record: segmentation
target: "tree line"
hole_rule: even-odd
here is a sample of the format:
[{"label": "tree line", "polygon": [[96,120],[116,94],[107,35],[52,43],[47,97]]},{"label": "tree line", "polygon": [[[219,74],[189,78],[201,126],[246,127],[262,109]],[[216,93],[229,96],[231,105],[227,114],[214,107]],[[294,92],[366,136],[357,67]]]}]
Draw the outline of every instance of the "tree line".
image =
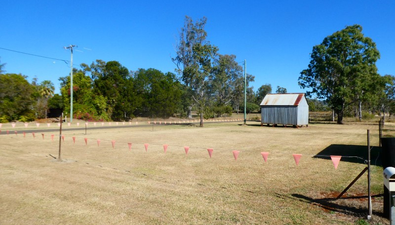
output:
[{"label": "tree line", "polygon": [[[119,121],[127,121],[135,117],[168,118],[172,116],[187,117],[191,110],[189,95],[187,86],[181,83],[174,73],[164,73],[156,69],[140,69],[134,72],[129,70],[116,61],[109,61],[97,60],[89,65],[81,63],[81,69],[73,69],[73,116],[78,119],[88,120]],[[70,111],[70,76],[59,78],[61,85],[60,95],[54,93],[54,85],[48,79],[38,83],[36,77],[31,84],[27,81],[27,77],[20,74],[0,74],[0,116],[1,122],[14,121],[18,120],[22,122],[31,121],[37,118],[46,118],[49,109],[61,109],[67,117]],[[224,102],[226,97],[212,94],[211,105],[206,105],[203,117],[207,119],[226,115],[230,115],[234,112],[242,111],[244,99],[238,98],[240,102],[232,101]],[[267,93],[271,93],[271,85],[265,84],[255,94],[251,86],[247,92],[247,113],[259,111],[259,103]],[[221,91],[222,87],[216,90]]]},{"label": "tree line", "polygon": [[[251,84],[255,78],[252,74],[244,74],[243,62],[237,61],[235,55],[220,54],[219,47],[208,42],[205,27],[207,19],[203,18],[195,22],[187,16],[181,29],[176,47],[176,56],[171,59],[175,65],[175,73],[164,73],[154,68],[131,71],[117,61],[109,61],[97,60],[89,65],[84,63],[73,70],[73,92],[74,118],[89,120],[106,120],[125,121],[138,117],[156,117],[167,118],[172,116],[191,117],[195,111],[200,119],[200,125],[203,126],[203,119],[238,113],[244,109],[244,84],[247,88],[247,113],[260,111],[259,105],[265,95],[273,92],[270,84],[261,85],[255,93]],[[375,65],[380,56],[375,44],[370,38],[363,36],[361,25],[353,25],[324,38],[321,44],[314,46],[308,68],[299,73],[299,86],[305,89],[311,111],[333,110],[336,114],[338,123],[342,123],[344,116],[353,115],[362,119],[363,112],[374,113],[386,112],[391,113],[395,111],[395,94],[394,77],[390,75],[380,76]],[[27,82],[26,77],[19,74],[3,74],[5,64],[0,64],[0,121],[27,120],[46,117],[49,108],[59,108],[69,117],[70,107],[70,76],[61,77],[61,94],[55,94],[53,85],[49,80],[38,83],[36,78],[32,83]],[[286,88],[277,86],[276,93],[288,93]]]}]

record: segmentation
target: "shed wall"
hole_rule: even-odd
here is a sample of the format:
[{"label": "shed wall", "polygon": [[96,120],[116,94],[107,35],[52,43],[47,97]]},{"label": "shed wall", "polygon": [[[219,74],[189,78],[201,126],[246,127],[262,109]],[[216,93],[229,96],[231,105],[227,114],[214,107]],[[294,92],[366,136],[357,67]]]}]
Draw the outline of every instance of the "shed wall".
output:
[{"label": "shed wall", "polygon": [[307,102],[305,98],[302,99],[298,107],[297,117],[298,117],[297,125],[299,126],[304,125],[308,125],[309,121],[309,107]]},{"label": "shed wall", "polygon": [[294,106],[262,106],[261,109],[261,113],[262,123],[265,124],[276,124],[295,125],[299,125],[298,122],[298,107]]}]

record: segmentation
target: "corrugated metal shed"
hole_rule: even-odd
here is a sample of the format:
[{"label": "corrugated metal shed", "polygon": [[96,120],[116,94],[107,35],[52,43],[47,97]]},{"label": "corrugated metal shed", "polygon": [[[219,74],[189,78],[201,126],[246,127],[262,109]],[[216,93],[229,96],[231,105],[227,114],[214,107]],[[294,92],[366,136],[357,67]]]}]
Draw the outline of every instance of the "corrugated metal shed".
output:
[{"label": "corrugated metal shed", "polygon": [[308,126],[308,120],[309,110],[306,98],[305,98],[304,94],[299,93],[295,94],[267,94],[261,103],[261,124],[271,124],[275,125],[279,124],[288,125],[301,126],[305,125]]}]

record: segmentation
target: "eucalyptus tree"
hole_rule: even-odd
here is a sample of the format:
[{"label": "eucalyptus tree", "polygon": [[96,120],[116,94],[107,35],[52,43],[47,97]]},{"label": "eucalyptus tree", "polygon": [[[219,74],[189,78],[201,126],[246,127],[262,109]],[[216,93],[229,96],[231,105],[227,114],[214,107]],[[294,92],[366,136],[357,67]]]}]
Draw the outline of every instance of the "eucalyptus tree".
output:
[{"label": "eucalyptus tree", "polygon": [[363,36],[361,25],[348,26],[344,29],[336,32],[325,38],[321,44],[314,46],[311,55],[311,60],[308,68],[302,71],[299,78],[299,85],[303,88],[309,88],[307,95],[315,94],[319,99],[325,99],[337,115],[337,123],[342,124],[345,108],[355,103],[365,101],[383,90],[385,83],[382,78],[377,72],[376,61],[380,58],[380,54],[371,38]]},{"label": "eucalyptus tree", "polygon": [[[207,20],[204,16],[199,22],[194,23],[190,17],[186,16],[184,26],[181,30],[180,35],[180,40],[177,46],[177,56],[171,60],[178,66],[176,70],[181,77],[182,82],[186,85],[190,97],[192,101],[191,102],[196,108],[200,116],[200,126],[203,127],[203,116],[205,109],[209,104],[212,93],[210,93],[210,76],[212,72],[214,64],[214,61],[217,55],[218,49],[217,47],[212,45],[206,40],[207,34],[204,28]],[[188,108],[190,112],[192,107]]]},{"label": "eucalyptus tree", "polygon": [[242,81],[243,77],[243,69],[236,60],[236,55],[219,55],[218,59],[216,59],[215,65],[213,69],[213,72],[210,79],[212,80],[211,84],[211,88],[216,100],[216,103],[221,106],[225,105],[229,105],[233,99],[235,99],[237,94],[240,94],[236,91],[239,86],[245,86]]}]

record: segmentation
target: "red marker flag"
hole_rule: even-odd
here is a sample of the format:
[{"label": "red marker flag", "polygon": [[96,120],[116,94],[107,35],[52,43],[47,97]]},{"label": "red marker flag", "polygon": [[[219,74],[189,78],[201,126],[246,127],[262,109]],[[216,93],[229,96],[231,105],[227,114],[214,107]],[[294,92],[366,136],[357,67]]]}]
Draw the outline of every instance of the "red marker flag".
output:
[{"label": "red marker flag", "polygon": [[268,157],[269,153],[270,152],[261,152],[261,154],[265,162],[267,162]]},{"label": "red marker flag", "polygon": [[163,145],[164,151],[166,153],[168,146],[169,145],[165,144]]},{"label": "red marker flag", "polygon": [[233,151],[233,155],[235,159],[236,161],[238,157],[240,151],[235,150]]},{"label": "red marker flag", "polygon": [[213,149],[209,148],[210,149],[206,149],[208,150],[208,155],[209,153],[210,159],[212,157]]},{"label": "red marker flag", "polygon": [[301,157],[303,155],[299,154],[293,154],[293,155],[296,165],[298,165]]},{"label": "red marker flag", "polygon": [[336,170],[338,166],[341,159],[341,156],[332,155],[330,156],[332,161],[335,168]]}]

